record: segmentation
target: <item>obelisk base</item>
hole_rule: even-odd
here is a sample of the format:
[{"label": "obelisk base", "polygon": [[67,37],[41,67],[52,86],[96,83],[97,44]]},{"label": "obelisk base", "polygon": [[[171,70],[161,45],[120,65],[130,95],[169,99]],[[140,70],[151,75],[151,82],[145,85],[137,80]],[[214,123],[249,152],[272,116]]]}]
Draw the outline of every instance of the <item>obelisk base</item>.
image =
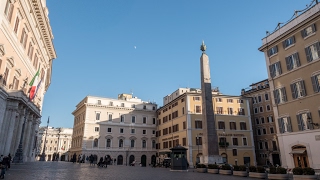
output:
[{"label": "obelisk base", "polygon": [[203,161],[199,163],[207,165],[210,164],[221,164],[223,163],[223,159],[222,156],[218,155],[215,155],[211,156],[202,156],[204,157],[200,158],[200,161]]}]

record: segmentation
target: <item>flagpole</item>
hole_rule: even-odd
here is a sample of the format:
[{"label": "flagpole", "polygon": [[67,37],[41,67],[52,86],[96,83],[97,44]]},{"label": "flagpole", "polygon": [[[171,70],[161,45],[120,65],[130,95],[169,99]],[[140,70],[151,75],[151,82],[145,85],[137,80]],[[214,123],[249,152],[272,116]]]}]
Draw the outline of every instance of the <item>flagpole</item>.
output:
[{"label": "flagpole", "polygon": [[46,130],[45,138],[44,142],[43,151],[39,161],[46,161],[45,158],[46,157],[45,153],[46,141],[48,129],[49,121],[50,115],[48,118]]}]

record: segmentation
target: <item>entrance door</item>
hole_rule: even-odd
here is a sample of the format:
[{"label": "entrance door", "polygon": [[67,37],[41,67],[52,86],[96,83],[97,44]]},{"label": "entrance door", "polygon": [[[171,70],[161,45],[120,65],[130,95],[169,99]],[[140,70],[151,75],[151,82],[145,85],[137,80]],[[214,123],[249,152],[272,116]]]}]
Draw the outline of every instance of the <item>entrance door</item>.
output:
[{"label": "entrance door", "polygon": [[309,167],[309,165],[308,158],[306,154],[295,154],[293,155],[295,166],[296,167],[300,167],[302,168]]},{"label": "entrance door", "polygon": [[273,165],[277,165],[277,163],[280,167],[281,166],[279,154],[272,154]]},{"label": "entrance door", "polygon": [[131,164],[135,159],[134,155],[130,155],[129,160],[129,164]]},{"label": "entrance door", "polygon": [[119,155],[117,159],[117,165],[123,165],[123,156],[121,155]]},{"label": "entrance door", "polygon": [[142,155],[141,158],[141,164],[144,168],[146,165],[146,155]]},{"label": "entrance door", "polygon": [[248,166],[250,166],[250,157],[243,157],[244,161],[244,164]]}]

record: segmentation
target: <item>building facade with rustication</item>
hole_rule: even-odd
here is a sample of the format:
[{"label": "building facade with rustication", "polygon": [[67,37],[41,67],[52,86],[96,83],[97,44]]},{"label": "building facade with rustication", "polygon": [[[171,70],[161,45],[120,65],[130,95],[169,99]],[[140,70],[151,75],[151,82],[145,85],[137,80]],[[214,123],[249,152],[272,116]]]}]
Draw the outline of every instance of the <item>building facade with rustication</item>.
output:
[{"label": "building facade with rustication", "polygon": [[[41,122],[41,113],[44,96],[50,84],[51,78],[52,61],[57,57],[52,42],[53,37],[48,17],[48,11],[45,0],[20,1],[14,0],[1,0],[0,5],[0,97],[0,154],[7,155],[10,153],[13,158],[21,139],[23,150],[23,161],[35,161],[35,155],[38,129]],[[30,86],[29,84],[39,69],[39,76],[42,80],[35,98],[31,101],[29,100],[28,93]]]}]

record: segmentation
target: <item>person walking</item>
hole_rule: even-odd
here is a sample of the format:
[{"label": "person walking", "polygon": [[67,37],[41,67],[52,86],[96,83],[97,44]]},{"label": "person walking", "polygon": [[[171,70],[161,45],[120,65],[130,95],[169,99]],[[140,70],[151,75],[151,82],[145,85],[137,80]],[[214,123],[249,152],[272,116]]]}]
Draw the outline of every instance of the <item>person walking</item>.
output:
[{"label": "person walking", "polygon": [[9,162],[8,163],[8,168],[10,168],[12,159],[11,154],[9,152],[8,158]]}]

